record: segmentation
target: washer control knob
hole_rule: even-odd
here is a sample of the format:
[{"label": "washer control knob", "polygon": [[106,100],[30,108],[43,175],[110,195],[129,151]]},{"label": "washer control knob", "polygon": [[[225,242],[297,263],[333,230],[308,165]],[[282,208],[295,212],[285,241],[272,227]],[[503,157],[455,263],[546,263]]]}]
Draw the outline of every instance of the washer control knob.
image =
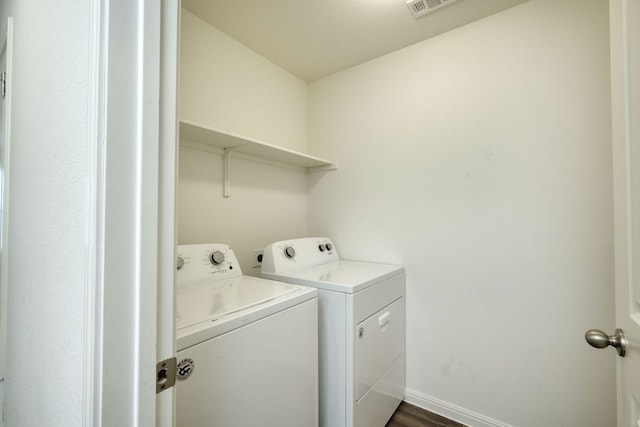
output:
[{"label": "washer control knob", "polygon": [[324,244],[320,244],[318,247],[318,248],[320,252],[324,252],[326,247],[325,246]]},{"label": "washer control knob", "polygon": [[296,253],[294,248],[290,246],[284,249],[284,253],[286,257],[290,259],[294,258]]},{"label": "washer control knob", "polygon": [[179,270],[183,268],[184,264],[184,259],[182,257],[178,256],[177,259],[177,270]]},{"label": "washer control knob", "polygon": [[327,250],[327,251],[331,251],[332,249],[332,245],[329,243],[328,242],[325,246]]},{"label": "washer control knob", "polygon": [[209,257],[211,263],[215,265],[219,265],[223,263],[225,261],[225,257],[223,253],[220,251],[214,251]]}]

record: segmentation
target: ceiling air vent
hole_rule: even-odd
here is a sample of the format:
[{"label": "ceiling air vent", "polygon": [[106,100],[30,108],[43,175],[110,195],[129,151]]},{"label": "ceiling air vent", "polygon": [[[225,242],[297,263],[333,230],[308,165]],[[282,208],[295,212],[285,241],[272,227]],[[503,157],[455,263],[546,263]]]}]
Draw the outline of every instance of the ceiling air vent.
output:
[{"label": "ceiling air vent", "polygon": [[453,3],[457,0],[408,0],[406,3],[415,19],[424,15],[434,11],[449,4]]}]

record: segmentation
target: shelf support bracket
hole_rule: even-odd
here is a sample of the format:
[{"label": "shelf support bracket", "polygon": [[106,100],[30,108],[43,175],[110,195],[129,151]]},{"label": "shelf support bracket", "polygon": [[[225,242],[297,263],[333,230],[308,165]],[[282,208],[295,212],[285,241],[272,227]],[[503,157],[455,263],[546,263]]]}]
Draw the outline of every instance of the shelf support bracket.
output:
[{"label": "shelf support bracket", "polygon": [[241,146],[230,147],[224,148],[223,163],[223,198],[230,198],[230,182],[229,177],[231,162],[231,155],[234,150],[241,147]]}]

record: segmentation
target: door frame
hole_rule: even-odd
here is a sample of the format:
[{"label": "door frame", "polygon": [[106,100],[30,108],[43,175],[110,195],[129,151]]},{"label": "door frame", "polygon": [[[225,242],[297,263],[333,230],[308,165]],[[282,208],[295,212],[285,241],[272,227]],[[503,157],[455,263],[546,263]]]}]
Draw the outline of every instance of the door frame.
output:
[{"label": "door frame", "polygon": [[155,395],[155,362],[174,355],[174,309],[173,294],[175,251],[175,201],[177,150],[177,87],[178,37],[180,0],[136,0],[124,2],[92,0],[91,31],[89,58],[90,87],[88,121],[89,138],[87,227],[89,231],[86,267],[87,290],[85,304],[84,424],[89,425],[173,426],[174,397],[171,389]]}]

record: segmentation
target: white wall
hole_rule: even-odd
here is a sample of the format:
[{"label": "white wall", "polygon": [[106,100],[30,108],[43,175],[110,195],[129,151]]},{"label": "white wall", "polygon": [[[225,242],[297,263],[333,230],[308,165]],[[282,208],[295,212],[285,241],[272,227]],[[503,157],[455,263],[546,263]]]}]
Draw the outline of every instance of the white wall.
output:
[{"label": "white wall", "polygon": [[[181,117],[212,127],[302,152],[307,150],[307,84],[214,28],[183,8],[181,35]],[[252,250],[263,248],[269,243],[277,240],[307,235],[307,180],[304,171],[267,164],[235,155],[232,160],[230,178],[231,198],[224,198],[222,187],[222,156],[220,150],[195,149],[181,145],[180,152],[178,202],[178,244],[217,242],[227,243],[234,249],[244,274],[259,275],[259,269],[251,269]]]},{"label": "white wall", "polygon": [[178,206],[178,244],[219,242],[229,244],[236,254],[244,274],[258,276],[260,271],[251,267],[252,250],[262,248],[274,241],[306,235],[308,227],[306,175],[302,172],[238,158],[232,159],[231,188],[231,198],[224,198],[222,184],[222,155],[182,146],[180,150]]},{"label": "white wall", "polygon": [[0,27],[4,33],[7,16],[14,16],[14,57],[11,159],[10,243],[8,313],[8,339],[4,396],[4,419],[7,426],[62,426],[83,425],[84,326],[85,272],[87,243],[86,208],[88,142],[87,119],[89,67],[88,61],[90,1],[41,2],[30,0],[4,0],[0,6]]},{"label": "white wall", "polygon": [[585,330],[594,327],[613,330],[612,200],[607,2],[595,0],[533,0],[509,10],[310,84],[310,151],[336,162],[340,169],[310,182],[310,234],[332,236],[344,257],[404,264],[407,271],[407,384],[410,400],[441,410],[460,409],[480,424],[481,417],[516,426],[615,426],[615,352],[593,350],[583,340]]},{"label": "white wall", "polygon": [[181,42],[180,117],[200,124],[303,152],[307,150],[307,86],[305,82],[272,63],[189,12],[182,9]]}]

